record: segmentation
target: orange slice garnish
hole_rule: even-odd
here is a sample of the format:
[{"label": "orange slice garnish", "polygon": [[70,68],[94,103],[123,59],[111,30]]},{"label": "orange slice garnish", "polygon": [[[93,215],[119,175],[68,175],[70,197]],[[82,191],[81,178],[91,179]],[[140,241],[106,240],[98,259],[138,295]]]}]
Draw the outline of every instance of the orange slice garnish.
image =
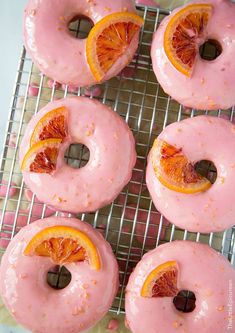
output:
[{"label": "orange slice garnish", "polygon": [[199,192],[205,191],[210,188],[211,184],[209,180],[196,172],[193,165],[183,153],[181,148],[178,148],[163,141],[159,139],[156,139],[153,146],[152,155],[152,162],[156,176],[163,185],[172,190],[183,193],[187,194],[191,194]]},{"label": "orange slice garnish", "polygon": [[64,107],[60,107],[50,111],[43,116],[36,125],[32,134],[30,141],[30,146],[32,146],[39,141],[45,140],[47,139],[54,138],[63,140],[67,135],[68,134],[67,125],[67,116],[68,110]]},{"label": "orange slice garnish", "polygon": [[213,9],[213,4],[193,4],[185,7],[181,10],[176,13],[170,20],[167,25],[164,36],[164,47],[166,54],[168,58],[172,64],[178,71],[187,76],[191,76],[196,59],[199,54],[199,48],[202,40],[203,34],[210,18],[211,18]]},{"label": "orange slice garnish", "polygon": [[146,298],[159,297],[173,297],[177,295],[178,291],[177,285],[178,271],[177,261],[169,261],[155,268],[147,277],[142,287],[141,292],[141,296]]},{"label": "orange slice garnish", "polygon": [[[144,22],[142,18],[133,13],[125,12],[118,12],[106,16],[96,24],[94,26],[91,30],[88,36],[86,46],[86,54],[88,63],[91,71],[94,77],[98,82],[101,81],[109,70],[120,57],[127,52],[130,44],[134,37],[139,31]],[[127,61],[129,62],[130,58],[129,55]]]},{"label": "orange slice garnish", "polygon": [[46,173],[51,174],[56,170],[56,166],[59,148],[62,141],[61,139],[49,139],[40,141],[33,145],[27,152],[22,162],[21,167],[22,171],[25,171],[39,173]]},{"label": "orange slice garnish", "polygon": [[71,263],[84,261],[88,261],[91,267],[96,270],[100,270],[100,261],[98,253],[96,247],[89,237],[84,233],[74,228],[66,226],[52,226],[44,229],[36,234],[30,241],[27,245],[23,255],[30,256],[37,256],[50,257],[53,262],[58,265],[62,265],[67,263]]}]

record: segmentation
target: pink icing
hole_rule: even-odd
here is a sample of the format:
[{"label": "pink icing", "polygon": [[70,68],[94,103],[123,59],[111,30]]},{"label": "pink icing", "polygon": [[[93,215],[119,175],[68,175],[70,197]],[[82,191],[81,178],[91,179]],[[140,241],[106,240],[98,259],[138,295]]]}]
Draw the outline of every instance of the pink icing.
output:
[{"label": "pink icing", "polygon": [[[5,197],[6,197],[8,186],[9,182],[4,180],[1,180],[0,183],[0,197],[4,198]],[[14,187],[18,186],[13,182],[10,182],[8,196],[9,198],[13,197],[16,193],[17,189]]]},{"label": "pink icing", "polygon": [[48,87],[51,89],[53,89],[53,86],[55,89],[59,89],[61,86],[61,84],[60,83],[55,81],[51,79],[48,79],[47,82]]},{"label": "pink icing", "polygon": [[[143,183],[145,172],[144,168],[145,170],[144,162],[141,160],[137,159],[134,170],[133,171],[131,180],[129,184],[129,192],[138,195],[141,191],[141,193],[145,191],[146,189],[146,185],[142,183]],[[142,186],[141,188],[141,184],[143,185]]]},{"label": "pink icing", "polygon": [[65,90],[66,90],[67,87],[67,91],[70,93],[76,93],[77,95],[79,87],[77,86],[68,85],[68,87],[66,84],[62,84],[62,89]]},{"label": "pink icing", "polygon": [[121,76],[119,77],[128,78],[132,78],[134,77],[136,72],[135,68],[129,67],[125,67],[121,72],[119,75]]},{"label": "pink icing", "polygon": [[230,115],[224,114],[220,114],[219,117],[226,120],[231,121],[234,125],[235,123],[235,117],[233,117],[232,121]]},{"label": "pink icing", "polygon": [[103,223],[102,223],[98,225],[96,229],[96,230],[102,234],[104,237],[105,235],[106,229],[106,225]]},{"label": "pink icing", "polygon": [[110,332],[115,332],[117,331],[119,327],[119,323],[117,319],[111,319],[108,324],[107,327],[107,331]]},{"label": "pink icing", "polygon": [[234,203],[235,191],[234,181],[235,177],[235,161],[233,152],[235,149],[235,129],[234,125],[226,120],[219,118],[207,116],[196,116],[167,126],[158,138],[178,147],[181,147],[183,152],[193,164],[202,160],[208,160],[213,162],[217,169],[217,180],[208,191],[192,194],[179,193],[169,189],[162,185],[155,175],[152,162],[154,154],[154,149],[151,150],[149,155],[146,176],[146,180],[148,188],[156,208],[170,221],[179,227],[190,231],[208,233],[214,231],[222,231],[234,225],[235,209]]},{"label": "pink icing", "polygon": [[135,0],[136,4],[148,6],[155,7],[159,7],[159,3],[153,0]]},{"label": "pink icing", "polygon": [[73,217],[71,218],[76,218],[76,216],[77,215],[64,212],[60,212],[59,217],[71,217],[69,218]]},{"label": "pink icing", "polygon": [[[25,210],[19,210],[16,217],[16,213],[13,211],[5,211],[3,219],[3,227],[4,231],[0,233],[0,247],[5,248],[8,246],[10,237],[14,224],[17,229],[25,226],[29,223],[31,223],[35,221],[43,216],[48,217],[54,214],[55,210],[47,206],[44,210],[44,205],[38,200],[35,195],[31,209],[31,202]],[[25,191],[25,195],[28,201],[32,201],[33,197],[33,193],[27,189]],[[60,217],[68,217],[68,213],[60,213]],[[0,213],[0,220],[2,216],[2,213]],[[29,213],[32,214],[29,219]],[[3,232],[7,230],[9,232]],[[15,223],[15,218],[17,219]]]},{"label": "pink icing", "polygon": [[127,329],[131,329],[130,328],[127,318],[125,316],[125,326]]},{"label": "pink icing", "polygon": [[[147,226],[147,222],[149,213],[146,209],[139,208],[136,219],[136,224],[134,233],[136,238],[141,245],[145,244],[145,246],[156,246],[156,243],[159,230],[159,226],[161,219],[161,215],[155,210],[151,208],[148,225]],[[137,206],[131,203],[128,207],[125,208],[125,213],[124,218],[135,221],[134,220],[136,212]],[[169,223],[163,216],[162,226],[160,235],[160,239],[164,239],[166,227]]]},{"label": "pink icing", "polygon": [[183,113],[188,114],[186,115],[190,115],[192,111],[192,109],[187,107],[183,106]]},{"label": "pink icing", "polygon": [[1,249],[5,249],[8,245],[9,244],[10,232],[0,232],[0,247]]},{"label": "pink icing", "polygon": [[[151,54],[153,64],[153,68],[159,82],[167,94],[171,96],[180,103],[186,106],[198,109],[216,109],[221,108],[226,109],[235,104],[235,96],[234,92],[235,80],[235,26],[234,22],[235,12],[235,4],[228,0],[205,0],[201,1],[195,1],[192,3],[211,3],[213,6],[213,12],[212,17],[208,24],[201,42],[202,45],[208,38],[216,39],[221,43],[223,50],[222,54],[215,60],[209,62],[204,60],[198,55],[193,72],[191,77],[188,77],[176,70],[170,62],[164,50],[164,33],[167,25],[172,16],[165,18],[154,35],[153,40]],[[173,11],[172,15],[174,15],[182,8]]]},{"label": "pink icing", "polygon": [[[38,218],[42,217],[42,214],[44,214],[43,216],[47,217],[52,215],[56,212],[55,211],[53,208],[47,207],[44,210],[44,206],[42,202],[41,203],[35,195],[34,198],[34,199],[31,212],[32,215]],[[25,192],[25,194],[28,200],[31,202],[33,198],[33,194],[30,190],[26,189]],[[28,209],[27,207],[26,212],[29,212],[31,208],[31,204],[29,204]]]},{"label": "pink icing", "polygon": [[[68,110],[68,128],[69,136],[60,147],[56,171],[53,175],[23,172],[23,176],[26,183],[34,192],[40,201],[44,202],[52,206],[61,211],[65,211],[73,213],[94,211],[100,207],[104,206],[113,201],[128,182],[131,177],[132,170],[136,160],[135,144],[133,136],[128,126],[117,113],[113,112],[110,108],[102,104],[96,100],[83,97],[74,97],[55,101],[50,103],[34,116],[27,128],[20,149],[20,162],[29,148],[29,141],[33,130],[39,119],[49,111],[61,106],[65,106]],[[67,165],[64,160],[64,154],[69,145],[76,142],[84,144],[90,149],[90,159],[86,166],[79,169],[75,169]]]},{"label": "pink icing", "polygon": [[[146,254],[138,264],[130,277],[126,290],[125,306],[128,325],[133,333],[156,333],[156,328],[162,333],[176,332],[181,333],[204,333],[208,332],[219,333],[227,333],[228,321],[228,312],[227,307],[229,291],[229,281],[235,282],[235,271],[226,259],[221,255],[206,245],[187,241],[176,241],[162,245]],[[196,307],[193,312],[187,313],[180,312],[174,308],[172,297],[152,298],[147,298],[141,297],[140,293],[144,282],[150,272],[161,264],[171,260],[176,260],[179,268],[178,286],[179,290],[189,290],[195,293],[196,299]]]},{"label": "pink icing", "polygon": [[[30,203],[26,209],[20,209],[17,215],[16,220],[16,229],[21,228],[37,220],[43,215],[44,217],[48,217],[55,214],[55,210],[49,207],[44,208],[44,206],[35,196],[33,205],[31,210],[31,205]],[[15,219],[16,213],[12,211],[8,211],[4,213],[3,222],[3,227],[4,231],[0,232],[0,248],[5,249],[9,244]],[[32,192],[29,190],[25,190],[26,197],[30,202],[32,199]],[[60,217],[75,217],[75,215],[61,212],[59,214]],[[2,216],[2,214],[0,211],[0,220]],[[30,210],[31,211],[31,215],[29,219]]]},{"label": "pink icing", "polygon": [[[14,224],[14,222],[17,229],[25,226],[29,223],[31,223],[42,217],[48,217],[55,214],[55,210],[48,207],[44,209],[44,205],[38,200],[35,195],[33,204],[31,209],[31,204],[24,210],[19,210],[16,217],[16,213],[13,211],[8,211],[4,213],[3,222],[4,230],[9,232],[4,232],[0,233],[0,248],[5,248],[9,245],[9,240]],[[33,193],[29,190],[25,190],[26,197],[31,203]],[[68,217],[68,213],[60,213],[60,217]],[[0,220],[2,215],[0,212]],[[29,213],[31,214],[29,219]],[[15,223],[15,218],[17,219]]]},{"label": "pink icing", "polygon": [[[86,39],[77,39],[70,35],[68,29],[68,25],[75,16],[84,16],[89,18],[95,24],[109,14],[122,11],[136,12],[134,2],[130,0],[120,0],[116,1],[102,0],[91,1],[81,0],[82,1],[67,0],[66,2],[51,0],[44,1],[30,0],[26,8],[24,18],[24,37],[25,45],[34,62],[40,70],[48,76],[59,82],[81,87],[95,84],[96,82],[90,70],[86,57]],[[138,32],[123,56],[120,57],[105,76],[104,81],[116,75],[130,62],[133,57],[138,45]]]},{"label": "pink icing", "polygon": [[91,88],[86,88],[84,91],[84,95],[90,97],[90,96],[95,97],[99,97],[101,96],[103,91],[101,87],[97,85],[98,86],[89,87]]},{"label": "pink icing", "polygon": [[19,107],[19,108],[23,106],[25,98],[25,96],[19,96],[17,102],[17,107]]},{"label": "pink icing", "polygon": [[[7,230],[11,230],[13,225],[14,225],[14,220],[16,215],[15,211],[6,211],[3,218],[3,223],[6,227]],[[23,210],[18,212],[20,213],[17,215],[16,222],[16,226],[20,228],[26,226],[27,224],[28,219],[27,210]],[[35,221],[36,219],[32,217],[31,222]],[[2,214],[1,212],[1,216],[2,218]]]},{"label": "pink icing", "polygon": [[54,101],[61,99],[62,98],[54,95],[53,98]]},{"label": "pink icing", "polygon": [[[128,281],[129,277],[136,265],[141,259],[141,255],[142,253],[141,249],[140,249],[133,246],[132,247],[130,251],[129,260],[128,257],[129,249],[127,248],[123,248],[121,249],[121,253],[118,257],[118,261],[120,274],[120,292],[123,287],[123,285],[126,285]],[[127,262],[128,259],[128,264]]]},{"label": "pink icing", "polygon": [[[10,241],[13,228],[16,214],[12,211],[6,211],[3,217],[3,225],[2,232],[0,232],[0,248],[6,249]],[[25,211],[19,211],[19,214],[17,215],[16,222],[16,227],[19,228],[23,227],[27,225],[28,217],[27,212]],[[30,222],[34,222],[37,218],[32,217],[30,218]],[[0,211],[0,221],[2,218],[2,214]]]},{"label": "pink icing", "polygon": [[34,82],[32,82],[29,86],[28,91],[28,95],[31,96],[35,97],[37,96],[39,91],[38,84]]},{"label": "pink icing", "polygon": [[9,147],[14,148],[16,147],[16,144],[17,134],[14,132],[9,135],[8,144]]},{"label": "pink icing", "polygon": [[[86,223],[75,219],[71,219],[51,217],[43,220],[39,220],[22,229],[11,242],[3,256],[0,268],[0,292],[5,304],[11,313],[19,323],[36,333],[75,333],[82,332],[94,325],[105,315],[111,305],[116,293],[118,286],[118,268],[117,263],[110,246],[99,233]],[[23,252],[27,244],[37,232],[46,227],[52,226],[60,224],[70,226],[76,228],[86,233],[97,247],[101,261],[101,269],[98,271],[93,270],[87,262],[72,263],[65,266],[72,273],[72,280],[68,286],[60,291],[54,290],[47,285],[46,278],[46,274],[53,266],[52,260],[46,257],[32,257],[24,256]]]},{"label": "pink icing", "polygon": [[[137,160],[135,166],[133,170],[131,179],[128,186],[128,193],[133,194],[139,195],[139,194],[144,192],[147,188],[145,184],[143,183],[144,177],[144,172],[145,174],[144,167],[144,162],[138,159]],[[117,202],[120,204],[124,204],[126,199],[126,195],[124,194],[120,194],[117,199]],[[142,187],[141,185],[142,183]]]},{"label": "pink icing", "polygon": [[227,115],[222,115],[224,114],[220,115],[220,118],[224,119],[229,121],[230,119],[231,118]]}]

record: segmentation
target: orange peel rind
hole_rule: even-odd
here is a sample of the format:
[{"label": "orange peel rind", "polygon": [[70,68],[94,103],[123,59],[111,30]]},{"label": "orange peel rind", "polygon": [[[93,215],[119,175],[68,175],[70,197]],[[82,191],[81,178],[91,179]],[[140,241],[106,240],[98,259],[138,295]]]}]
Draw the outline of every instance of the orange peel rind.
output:
[{"label": "orange peel rind", "polygon": [[71,227],[65,226],[52,226],[44,229],[36,234],[30,241],[27,245],[24,251],[24,255],[29,256],[34,256],[36,255],[46,257],[50,257],[54,263],[60,265],[73,262],[83,261],[87,260],[92,268],[95,270],[99,270],[101,265],[99,255],[96,247],[89,237],[84,233],[77,229]]},{"label": "orange peel rind", "polygon": [[91,30],[88,36],[86,46],[86,53],[88,64],[93,75],[97,82],[102,81],[105,75],[114,64],[127,50],[133,38],[139,31],[144,22],[142,18],[133,13],[127,12],[118,12],[107,15],[96,24],[94,26]]},{"label": "orange peel rind", "polygon": [[178,291],[177,285],[178,271],[178,266],[176,261],[168,261],[158,266],[153,270],[149,274],[145,280],[141,290],[141,296],[146,298],[159,297],[173,297],[177,295]]},{"label": "orange peel rind", "polygon": [[210,181],[206,178],[197,173],[193,165],[184,154],[181,149],[169,144],[166,142],[159,139],[156,139],[153,146],[152,155],[152,163],[154,170],[155,174],[160,182],[166,187],[174,191],[183,193],[188,194],[192,194],[205,191],[209,189],[211,185]]},{"label": "orange peel rind", "polygon": [[164,49],[167,56],[172,65],[180,72],[186,76],[190,77],[192,73],[196,58],[199,53],[200,40],[203,36],[204,31],[212,14],[213,8],[213,4],[193,4],[186,6],[180,10],[174,15],[172,17],[168,23],[164,35]]},{"label": "orange peel rind", "polygon": [[68,110],[63,106],[52,110],[46,113],[38,122],[35,127],[31,136],[30,143],[30,147],[40,141],[53,138],[55,139],[59,139],[63,140],[67,135],[67,116]]},{"label": "orange peel rind", "polygon": [[21,164],[21,169],[22,171],[39,173],[43,173],[52,174],[56,169],[57,158],[58,158],[59,147],[62,141],[61,139],[49,139],[40,141],[35,144],[29,149],[25,155]]}]

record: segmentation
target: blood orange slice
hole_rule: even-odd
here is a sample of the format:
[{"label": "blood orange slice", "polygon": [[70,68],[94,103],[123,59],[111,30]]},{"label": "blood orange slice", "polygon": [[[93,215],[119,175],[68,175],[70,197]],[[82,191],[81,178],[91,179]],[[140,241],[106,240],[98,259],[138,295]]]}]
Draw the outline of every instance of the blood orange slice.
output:
[{"label": "blood orange slice", "polygon": [[[119,12],[108,15],[98,22],[91,30],[88,37],[86,47],[86,53],[89,66],[94,77],[97,81],[101,81],[107,72],[122,55],[127,52],[133,38],[139,31],[144,22],[142,18],[135,14],[127,12]],[[131,60],[128,57],[127,61]]]},{"label": "blood orange slice", "polygon": [[205,191],[210,188],[211,184],[209,180],[196,172],[193,165],[183,153],[181,148],[178,148],[162,140],[156,139],[154,143],[153,148],[152,161],[155,173],[160,182],[165,186],[170,189],[175,191],[187,194],[191,194],[199,192]]},{"label": "blood orange slice", "polygon": [[24,157],[23,161],[20,168],[24,171],[39,173],[46,173],[51,174],[56,170],[56,166],[59,148],[61,143],[61,139],[49,139],[40,141],[35,144],[29,149]]},{"label": "blood orange slice", "polygon": [[32,134],[30,142],[30,146],[32,146],[39,141],[46,140],[46,139],[55,138],[63,140],[67,135],[67,116],[68,110],[64,107],[60,107],[50,111],[43,116],[36,125]]},{"label": "blood orange slice", "polygon": [[172,64],[178,71],[187,76],[191,76],[196,59],[199,54],[199,48],[208,22],[211,17],[213,9],[213,4],[193,4],[185,7],[181,10],[176,13],[170,20],[167,25],[164,36],[164,47],[166,54],[168,58]]},{"label": "blood orange slice", "polygon": [[31,239],[26,248],[24,252],[25,256],[37,256],[50,257],[54,263],[58,265],[62,265],[68,263],[84,261],[88,261],[91,267],[96,270],[100,270],[100,261],[98,253],[96,247],[89,237],[84,233],[74,228],[66,226],[55,226],[46,228],[39,232]]},{"label": "blood orange slice", "polygon": [[177,285],[178,271],[177,261],[169,261],[156,267],[148,276],[145,281],[141,290],[141,296],[149,298],[156,297],[173,297],[177,295],[178,291]]}]

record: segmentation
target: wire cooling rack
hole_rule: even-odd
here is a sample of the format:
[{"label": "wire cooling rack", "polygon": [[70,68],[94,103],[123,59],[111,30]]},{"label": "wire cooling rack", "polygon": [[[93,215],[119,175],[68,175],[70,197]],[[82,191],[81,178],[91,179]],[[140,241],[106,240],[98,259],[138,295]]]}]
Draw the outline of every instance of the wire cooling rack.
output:
[{"label": "wire cooling rack", "polygon": [[[224,255],[234,265],[234,244],[235,228],[231,228],[223,233],[212,233],[208,235],[194,233],[179,229],[165,220],[155,209],[146,187],[145,176],[146,158],[155,138],[165,126],[172,122],[177,121],[200,114],[209,114],[234,120],[234,109],[209,112],[186,109],[177,103],[164,93],[157,81],[153,72],[150,57],[150,47],[153,33],[160,22],[169,12],[165,10],[142,6],[138,6],[139,14],[144,17],[145,23],[140,36],[140,42],[137,54],[131,64],[117,77],[101,85],[102,93],[99,97],[90,96],[90,98],[97,98],[102,102],[109,105],[124,118],[134,133],[138,158],[131,181],[112,204],[94,213],[77,215],[81,219],[90,223],[101,232],[111,244],[119,263],[120,269],[120,289],[111,309],[115,313],[124,313],[124,295],[125,287],[132,269],[140,259],[144,253],[160,244],[178,239],[191,240],[206,243]],[[1,200],[0,239],[0,251],[3,252],[8,243],[21,227],[38,219],[55,213],[38,201],[36,197],[28,192],[22,179],[18,163],[18,155],[19,145],[27,123],[34,113],[51,100],[71,95],[82,95],[87,93],[84,89],[58,88],[55,84],[52,88],[48,87],[47,78],[39,72],[23,49],[20,59],[10,113],[1,163],[0,177],[2,186],[6,191]],[[82,167],[89,158],[89,153],[85,147],[80,145],[73,145],[68,150],[65,157],[68,163],[75,167]],[[84,37],[83,33],[82,22],[78,21],[71,27],[71,31],[77,36]],[[33,96],[31,91],[34,85],[38,90],[37,96]],[[65,215],[56,211],[55,215]]]}]

